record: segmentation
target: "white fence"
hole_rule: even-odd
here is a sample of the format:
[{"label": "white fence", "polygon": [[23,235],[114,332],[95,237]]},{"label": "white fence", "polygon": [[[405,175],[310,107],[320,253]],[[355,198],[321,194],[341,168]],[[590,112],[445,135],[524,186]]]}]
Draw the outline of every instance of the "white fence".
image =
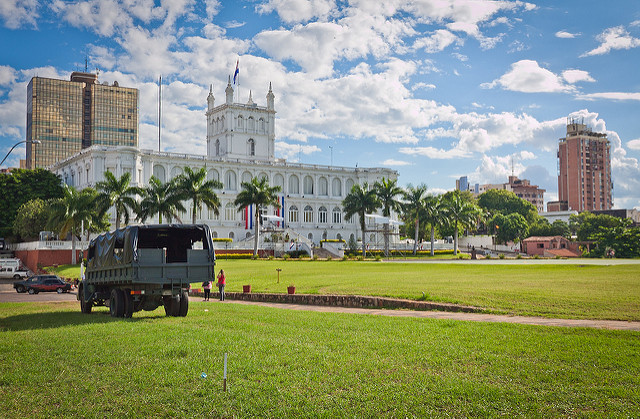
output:
[{"label": "white fence", "polygon": [[[72,241],[51,240],[49,241],[38,241],[8,244],[8,248],[13,251],[34,250],[72,250]],[[87,249],[89,245],[89,241],[76,241],[76,250]]]}]

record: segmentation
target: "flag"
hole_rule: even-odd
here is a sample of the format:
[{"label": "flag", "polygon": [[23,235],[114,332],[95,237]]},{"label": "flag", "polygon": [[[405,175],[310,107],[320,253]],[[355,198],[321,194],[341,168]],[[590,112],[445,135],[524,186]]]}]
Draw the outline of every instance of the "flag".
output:
[{"label": "flag", "polygon": [[245,227],[246,231],[247,230],[249,229],[248,222],[249,224],[248,217],[248,206],[244,208]]},{"label": "flag", "polygon": [[233,81],[234,85],[236,84],[236,80],[239,75],[239,60],[238,58],[236,65],[236,69],[235,69]]}]

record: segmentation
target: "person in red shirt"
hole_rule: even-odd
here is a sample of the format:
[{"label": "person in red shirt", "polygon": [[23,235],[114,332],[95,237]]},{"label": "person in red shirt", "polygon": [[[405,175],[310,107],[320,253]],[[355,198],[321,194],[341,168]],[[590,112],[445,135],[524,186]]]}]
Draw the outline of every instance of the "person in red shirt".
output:
[{"label": "person in red shirt", "polygon": [[226,278],[223,270],[221,269],[217,277],[218,281],[218,285],[220,294],[220,301],[224,301],[225,299],[225,294],[224,290],[226,283]]},{"label": "person in red shirt", "polygon": [[204,283],[203,281],[204,295],[204,299],[205,301],[209,301],[211,289],[212,289],[212,282],[210,281],[205,281]]}]

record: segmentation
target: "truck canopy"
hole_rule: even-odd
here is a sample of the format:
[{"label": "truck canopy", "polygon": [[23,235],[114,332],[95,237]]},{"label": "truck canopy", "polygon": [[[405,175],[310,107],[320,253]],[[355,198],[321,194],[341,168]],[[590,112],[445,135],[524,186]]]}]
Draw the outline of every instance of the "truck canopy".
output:
[{"label": "truck canopy", "polygon": [[130,226],[107,233],[101,235],[91,241],[88,251],[88,268],[94,268],[118,265],[127,265],[138,261],[138,249],[164,249],[166,254],[166,263],[187,263],[187,249],[203,249],[208,250],[209,260],[214,261],[215,257],[210,230],[207,225],[189,225],[172,224],[170,225],[154,225]]}]

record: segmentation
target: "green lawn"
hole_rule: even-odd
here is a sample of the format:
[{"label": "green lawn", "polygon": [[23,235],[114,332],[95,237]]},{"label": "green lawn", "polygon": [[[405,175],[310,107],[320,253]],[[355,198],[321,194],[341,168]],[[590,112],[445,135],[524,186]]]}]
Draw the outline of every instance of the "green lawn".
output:
[{"label": "green lawn", "polygon": [[[640,265],[593,266],[589,265],[502,265],[434,263],[425,264],[340,261],[226,260],[222,258],[217,261],[217,269],[224,269],[227,276],[227,291],[242,291],[242,285],[251,284],[253,292],[268,292],[285,293],[288,285],[295,284],[297,293],[334,294],[354,294],[419,299],[424,291],[428,301],[456,303],[481,307],[491,312],[565,318],[607,319],[640,321]],[[65,276],[77,276],[78,268],[60,267]],[[276,268],[282,268],[278,285]]]},{"label": "green lawn", "polygon": [[[0,412],[7,418],[40,417],[381,417],[634,417],[640,416],[640,333],[500,324],[295,311],[233,304],[192,302],[187,318],[165,318],[163,310],[135,313],[132,319],[112,319],[104,307],[87,316],[80,313],[76,303],[36,304],[0,303]],[[229,358],[229,391],[222,394],[222,361],[225,351]]]}]

